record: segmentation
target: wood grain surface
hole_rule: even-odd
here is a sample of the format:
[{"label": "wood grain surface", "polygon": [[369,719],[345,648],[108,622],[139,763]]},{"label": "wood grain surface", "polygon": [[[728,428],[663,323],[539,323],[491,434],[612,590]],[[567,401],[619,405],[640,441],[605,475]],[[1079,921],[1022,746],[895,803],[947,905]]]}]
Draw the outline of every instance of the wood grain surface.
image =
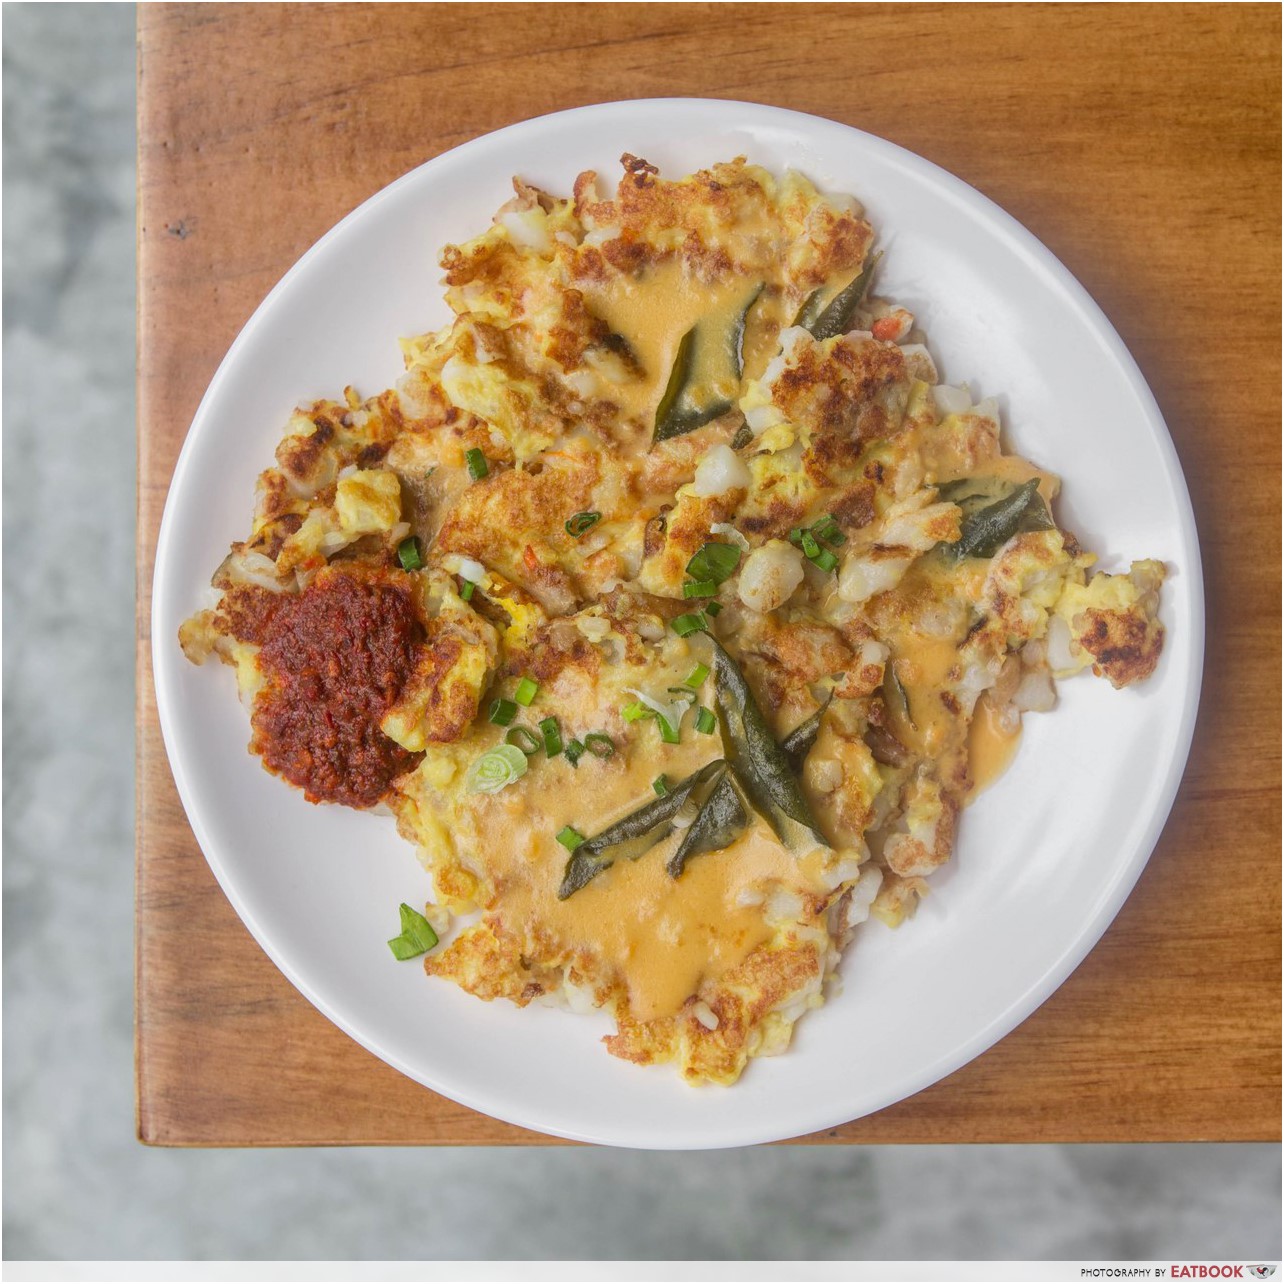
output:
[{"label": "wood grain surface", "polygon": [[676,95],[750,99],[827,116],[892,140],[960,175],[1021,220],[1077,275],[1118,327],[1158,397],[1188,475],[1200,529],[1208,594],[1208,660],[1196,742],[1174,812],[1140,883],[1097,949],[1041,1009],[991,1051],[911,1100],[808,1141],[903,1142],[1278,1139],[1280,1119],[1279,747],[1280,11],[1273,5],[1175,6],[488,5],[140,5],[137,1042],[138,1126],[143,1141],[168,1145],[523,1143],[547,1141],[442,1100],[376,1060],[316,1012],[263,956],[216,886],[184,819],[159,736],[148,657],[150,588],[156,532],[172,468],[202,392],[238,330],[281,274],[333,223],[391,180],[451,146],[526,117],[596,101]]}]

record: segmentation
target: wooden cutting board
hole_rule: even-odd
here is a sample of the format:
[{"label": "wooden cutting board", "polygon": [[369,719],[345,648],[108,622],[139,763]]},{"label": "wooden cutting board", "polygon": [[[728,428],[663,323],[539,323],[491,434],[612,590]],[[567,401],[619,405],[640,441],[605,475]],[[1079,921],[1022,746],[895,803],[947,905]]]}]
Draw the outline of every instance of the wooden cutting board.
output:
[{"label": "wooden cutting board", "polygon": [[1088,287],[1132,349],[1164,410],[1194,495],[1208,582],[1208,662],[1196,742],[1177,805],[1147,870],[1113,927],[1067,983],[1011,1036],[957,1073],[900,1105],[807,1141],[902,1142],[1278,1139],[1280,1119],[1279,543],[1280,13],[1276,6],[486,5],[151,5],[139,7],[139,351],[137,1035],[138,1130],[143,1141],[164,1145],[484,1144],[546,1141],[438,1098],[372,1057],[305,1002],[258,949],[215,884],[184,819],[160,740],[148,654],[150,589],[156,533],[171,471],[202,392],[238,330],[281,274],[333,223],[393,179],[445,149],[523,118],[603,100],[681,95],[750,99],[834,118],[899,143],[965,178],[1026,224]]}]

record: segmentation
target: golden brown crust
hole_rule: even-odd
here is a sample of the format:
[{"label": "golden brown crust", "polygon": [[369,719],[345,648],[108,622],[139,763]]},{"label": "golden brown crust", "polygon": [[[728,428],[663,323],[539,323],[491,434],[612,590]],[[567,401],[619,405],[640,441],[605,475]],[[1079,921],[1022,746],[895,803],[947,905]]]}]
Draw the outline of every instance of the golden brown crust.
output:
[{"label": "golden brown crust", "polygon": [[[734,1082],[751,1054],[751,1044],[769,1013],[821,979],[822,961],[815,947],[810,942],[756,950],[714,986],[706,987],[704,999],[691,1001],[678,1016],[642,1023],[625,1014],[617,1015],[618,1033],[604,1038],[603,1043],[614,1056],[643,1065],[679,1058],[684,1076],[691,1082]],[[711,1029],[694,1012],[696,1002],[704,1002],[715,1024]]]},{"label": "golden brown crust", "polygon": [[1163,647],[1163,627],[1151,624],[1140,613],[1111,611],[1089,608],[1083,613],[1086,622],[1077,635],[1077,642],[1094,657],[1094,673],[1106,676],[1115,688],[1121,688],[1149,677],[1157,666]]},{"label": "golden brown crust", "polygon": [[[773,386],[773,400],[789,421],[813,431],[813,443],[804,455],[804,468],[821,476],[820,484],[833,484],[832,475],[848,478],[864,444],[891,436],[901,425],[897,405],[903,410],[907,379],[904,357],[897,345],[874,342],[851,343],[841,340],[829,347],[809,343],[799,344]],[[887,394],[901,389],[901,396],[889,399]]]},{"label": "golden brown crust", "polygon": [[474,996],[489,1002],[502,997],[522,1008],[544,992],[549,979],[530,968],[518,944],[511,936],[500,932],[492,919],[486,918],[462,932],[453,942],[442,950],[424,958],[425,974],[450,980]]}]

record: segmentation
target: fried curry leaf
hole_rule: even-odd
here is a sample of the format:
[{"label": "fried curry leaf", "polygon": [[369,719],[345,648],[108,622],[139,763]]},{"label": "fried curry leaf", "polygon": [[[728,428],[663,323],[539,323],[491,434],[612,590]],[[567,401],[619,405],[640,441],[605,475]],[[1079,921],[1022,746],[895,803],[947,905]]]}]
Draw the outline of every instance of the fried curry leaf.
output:
[{"label": "fried curry leaf", "polygon": [[696,425],[682,426],[683,417],[681,411],[680,400],[688,384],[693,351],[698,327],[694,325],[683,337],[679,344],[664,393],[657,408],[654,441],[658,442],[691,430]]},{"label": "fried curry leaf", "polygon": [[1009,495],[1013,487],[1012,483],[991,475],[965,477],[937,484],[938,499],[952,503],[959,507],[965,520],[980,510]]},{"label": "fried curry leaf", "polygon": [[885,706],[894,718],[914,730],[918,730],[910,711],[908,696],[895,669],[894,662],[889,661],[885,666],[883,683],[881,688]]},{"label": "fried curry leaf", "polygon": [[808,296],[793,323],[796,326],[804,328],[811,332],[825,309],[824,304],[824,287],[819,287]]},{"label": "fried curry leaf", "polygon": [[736,663],[716,639],[710,636],[714,657],[716,704],[729,762],[752,806],[761,814],[784,844],[792,850],[827,844],[783,749],[775,740],[747,682]]},{"label": "fried curry leaf", "polygon": [[881,251],[872,257],[860,273],[823,308],[819,306],[819,291],[811,294],[794,324],[804,327],[818,340],[825,340],[847,332],[854,314],[867,293],[873,274],[882,255]]},{"label": "fried curry leaf", "polygon": [[679,345],[664,393],[657,408],[653,444],[687,433],[732,410],[735,395],[718,394],[717,386],[738,388],[743,371],[743,339],[747,315],[763,288],[760,283],[752,291],[727,325],[708,318],[697,322],[683,337]]},{"label": "fried curry leaf", "polygon": [[716,758],[662,796],[653,799],[578,846],[568,860],[557,896],[562,901],[580,890],[598,874],[619,859],[636,860],[669,835],[674,828],[673,819],[691,797],[726,771],[726,760]]},{"label": "fried curry leaf", "polygon": [[796,728],[781,742],[780,747],[795,771],[801,771],[805,759],[816,741],[824,715],[833,698],[832,691],[820,708]]},{"label": "fried curry leaf", "polygon": [[750,823],[750,815],[742,799],[733,772],[724,771],[703,803],[695,819],[686,832],[680,844],[667,863],[666,869],[670,876],[676,879],[682,874],[688,861],[699,855],[724,849],[736,841]]},{"label": "fried curry leaf", "polygon": [[994,502],[968,510],[964,505],[974,496],[965,494],[960,497],[964,511],[959,541],[947,547],[948,554],[957,560],[966,557],[990,558],[1013,536],[1022,532],[1055,529],[1048,507],[1038,491],[1039,482],[1036,478],[1014,488]]}]

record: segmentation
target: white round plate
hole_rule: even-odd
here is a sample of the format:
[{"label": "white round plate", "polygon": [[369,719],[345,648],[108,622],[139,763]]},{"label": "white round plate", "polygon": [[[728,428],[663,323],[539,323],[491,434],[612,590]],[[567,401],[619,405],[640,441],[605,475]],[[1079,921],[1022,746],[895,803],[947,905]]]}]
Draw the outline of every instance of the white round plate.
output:
[{"label": "white round plate", "polygon": [[[798,1136],[874,1112],[935,1082],[993,1045],[1045,1000],[1088,952],[1117,912],[1157,841],[1183,772],[1197,704],[1202,661],[1202,588],[1196,532],[1180,465],[1152,395],[1113,327],[1068,271],[1024,228],[968,185],[898,146],[830,121],[750,103],[653,99],[589,107],[516,124],[435,158],[375,195],[318,242],[268,296],[234,343],[199,407],[175,472],[160,532],[154,586],[154,663],[161,723],[176,782],[196,836],[226,894],[262,947],[309,1001],[377,1056],[432,1089],[487,1114],[549,1134],[623,1146],[672,1149],[736,1146]],[[175,641],[180,621],[208,601],[208,579],[232,541],[248,532],[254,488],[293,407],[353,385],[365,396],[392,385],[402,369],[397,339],[447,322],[435,258],[441,246],[479,233],[521,176],[555,193],[568,193],[577,172],[592,167],[613,188],[626,150],[676,176],[740,154],[776,172],[795,166],[823,188],[858,196],[886,252],[878,289],[916,312],[944,379],[999,398],[1009,443],[1065,479],[1060,519],[1113,570],[1138,557],[1161,557],[1170,568],[1161,611],[1169,634],[1159,670],[1141,687],[1120,692],[1087,674],[1062,684],[1058,710],[1029,718],[1016,765],[964,815],[957,853],[914,918],[894,933],[873,922],[861,928],[841,967],[842,991],[802,1020],[787,1054],[753,1063],[735,1088],[691,1088],[669,1067],[640,1068],[610,1057],[596,1040],[612,1028],[607,1018],[479,1001],[389,955],[399,902],[423,903],[430,883],[388,818],[310,804],[246,753],[249,728],[229,671],[189,665]]]}]

